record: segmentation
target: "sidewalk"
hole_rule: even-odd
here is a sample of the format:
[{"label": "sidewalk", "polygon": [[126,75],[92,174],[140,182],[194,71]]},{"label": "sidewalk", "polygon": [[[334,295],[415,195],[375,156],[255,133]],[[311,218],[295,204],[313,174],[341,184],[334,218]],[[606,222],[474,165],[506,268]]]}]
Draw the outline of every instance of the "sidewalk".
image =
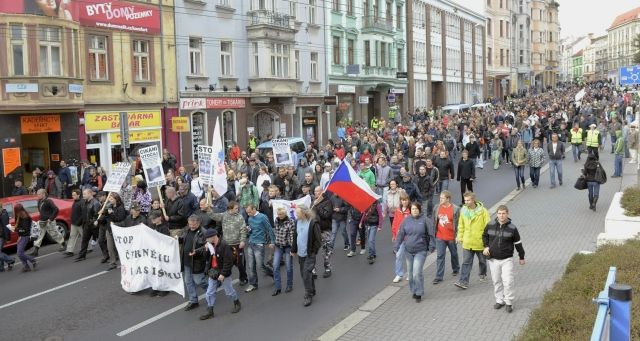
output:
[{"label": "sidewalk", "polygon": [[[397,284],[391,284],[347,318],[321,336],[318,340],[430,340],[453,339],[511,340],[526,323],[531,311],[541,303],[543,295],[564,272],[566,265],[574,253],[581,251],[591,251],[595,249],[597,235],[604,230],[604,219],[614,193],[620,190],[621,181],[635,183],[636,172],[625,162],[624,178],[609,178],[607,183],[601,186],[597,212],[589,210],[587,191],[577,191],[573,187],[585,159],[578,163],[574,163],[569,150],[563,164],[564,184],[552,190],[548,187],[550,182],[548,170],[541,174],[540,185],[536,190],[529,186],[521,193],[513,192],[507,198],[512,200],[507,203],[513,222],[519,229],[526,254],[527,265],[521,266],[516,264],[515,283],[516,298],[513,313],[507,314],[504,309],[494,310],[493,288],[489,275],[486,282],[480,283],[478,276],[478,263],[474,261],[469,288],[463,291],[452,285],[457,278],[451,276],[450,260],[447,254],[444,282],[437,285],[430,284],[435,274],[435,254],[429,255],[425,266],[425,294],[421,303],[416,303],[409,292],[406,281]],[[613,170],[613,155],[606,152],[600,154],[602,163],[609,177]],[[389,269],[390,281],[393,276],[393,269]],[[482,193],[478,193],[478,199],[482,202]],[[494,215],[496,206],[489,212]],[[511,178],[505,181],[515,181]]]}]

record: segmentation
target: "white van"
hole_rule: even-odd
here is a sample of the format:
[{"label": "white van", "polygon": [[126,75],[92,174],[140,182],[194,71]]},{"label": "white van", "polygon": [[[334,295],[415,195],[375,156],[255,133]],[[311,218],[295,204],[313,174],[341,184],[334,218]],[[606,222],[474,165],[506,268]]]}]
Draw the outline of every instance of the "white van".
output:
[{"label": "white van", "polygon": [[470,105],[466,104],[455,104],[453,105],[448,105],[443,107],[442,110],[443,114],[448,115],[454,115],[469,111],[470,109]]},{"label": "white van", "polygon": [[487,110],[489,110],[493,108],[493,105],[490,103],[479,103],[471,106],[472,109]]}]

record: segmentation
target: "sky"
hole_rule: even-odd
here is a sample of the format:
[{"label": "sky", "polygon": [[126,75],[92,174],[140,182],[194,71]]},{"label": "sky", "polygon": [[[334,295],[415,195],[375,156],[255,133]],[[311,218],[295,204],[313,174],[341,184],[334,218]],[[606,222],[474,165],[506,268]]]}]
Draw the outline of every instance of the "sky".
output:
[{"label": "sky", "polygon": [[[559,14],[561,29],[561,37],[586,35],[589,33],[593,33],[597,36],[606,34],[606,30],[618,15],[640,6],[640,1],[632,0],[556,0],[560,5],[559,10]],[[484,11],[485,0],[451,0],[463,6],[481,13]]]}]

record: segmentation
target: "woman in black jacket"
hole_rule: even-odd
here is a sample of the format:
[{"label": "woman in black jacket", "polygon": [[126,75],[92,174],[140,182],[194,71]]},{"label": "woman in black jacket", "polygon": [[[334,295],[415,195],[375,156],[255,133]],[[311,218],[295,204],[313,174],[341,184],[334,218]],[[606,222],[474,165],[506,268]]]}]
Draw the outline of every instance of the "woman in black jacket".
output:
[{"label": "woman in black jacket", "polygon": [[15,227],[19,237],[17,244],[17,253],[23,265],[22,271],[25,272],[31,271],[30,263],[34,270],[37,266],[37,262],[35,258],[24,253],[26,247],[30,240],[31,232],[31,226],[32,222],[31,218],[21,204],[16,204],[14,207]]},{"label": "woman in black jacket", "polygon": [[108,270],[112,270],[117,268],[117,260],[118,256],[111,228],[111,223],[117,226],[123,226],[127,215],[124,205],[120,196],[118,193],[111,193],[109,200],[111,206],[107,209],[106,213],[108,224],[109,224],[106,231],[106,239],[107,247],[110,263]]},{"label": "woman in black jacket", "polygon": [[[303,205],[299,205],[296,209],[297,222],[293,240],[292,251],[292,255],[298,255],[301,275],[305,289],[305,293],[303,305],[306,307],[312,304],[312,297],[316,295],[313,273],[316,261],[316,256],[322,245],[322,238],[320,230],[320,224],[315,218],[311,209]],[[298,234],[306,234],[306,239],[303,235],[299,241]],[[300,242],[306,240],[306,244]]]},{"label": "woman in black jacket", "polygon": [[587,183],[589,202],[590,206],[588,207],[595,212],[596,210],[596,204],[598,200],[599,194],[600,185],[602,180],[597,178],[596,173],[600,167],[600,171],[605,172],[594,153],[589,155],[582,171]]}]

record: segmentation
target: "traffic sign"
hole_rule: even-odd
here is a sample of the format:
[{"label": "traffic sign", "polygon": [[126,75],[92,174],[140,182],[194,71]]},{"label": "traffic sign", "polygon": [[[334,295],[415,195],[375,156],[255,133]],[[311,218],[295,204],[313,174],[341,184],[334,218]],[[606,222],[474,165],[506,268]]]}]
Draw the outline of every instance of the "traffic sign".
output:
[{"label": "traffic sign", "polygon": [[625,67],[619,69],[620,79],[620,85],[631,85],[640,84],[640,64],[635,66]]},{"label": "traffic sign", "polygon": [[390,103],[395,103],[396,101],[396,95],[394,94],[388,94],[387,99],[389,104]]}]

